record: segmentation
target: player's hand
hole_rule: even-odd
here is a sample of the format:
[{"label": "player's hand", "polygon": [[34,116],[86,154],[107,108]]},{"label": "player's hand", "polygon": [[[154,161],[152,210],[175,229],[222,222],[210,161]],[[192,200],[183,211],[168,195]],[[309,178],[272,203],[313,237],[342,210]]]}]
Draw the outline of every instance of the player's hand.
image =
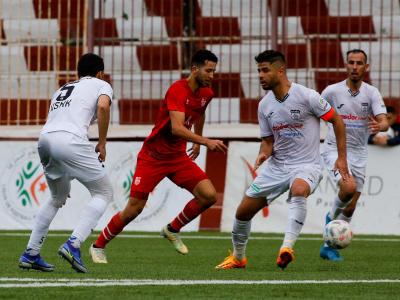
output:
[{"label": "player's hand", "polygon": [[335,170],[339,171],[340,174],[344,182],[350,178],[350,175],[348,169],[347,160],[342,158],[338,158],[335,163]]},{"label": "player's hand", "polygon": [[200,145],[195,143],[193,143],[193,146],[188,150],[188,154],[191,159],[194,160],[197,158],[200,152]]},{"label": "player's hand", "polygon": [[95,148],[95,152],[98,153],[98,157],[99,161],[103,162],[104,160],[105,162],[106,154],[106,148],[105,144],[98,143]]},{"label": "player's hand", "polygon": [[378,134],[380,135],[375,135],[373,138],[373,143],[376,145],[387,145],[388,136],[385,134]]},{"label": "player's hand", "polygon": [[206,147],[212,151],[218,151],[224,153],[226,153],[228,149],[226,145],[224,145],[223,141],[219,140],[209,139],[208,138],[205,145],[208,146]]},{"label": "player's hand", "polygon": [[254,170],[257,170],[262,163],[267,159],[267,155],[263,154],[259,154],[257,158],[256,159],[255,165],[254,166]]},{"label": "player's hand", "polygon": [[380,132],[380,124],[378,123],[374,117],[370,116],[367,118],[369,118],[368,127],[372,135],[373,134],[378,134],[376,133]]}]

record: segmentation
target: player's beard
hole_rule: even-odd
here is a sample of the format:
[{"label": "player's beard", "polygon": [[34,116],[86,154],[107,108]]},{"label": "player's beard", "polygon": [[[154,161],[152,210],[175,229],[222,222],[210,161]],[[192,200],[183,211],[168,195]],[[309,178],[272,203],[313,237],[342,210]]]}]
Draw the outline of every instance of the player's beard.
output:
[{"label": "player's beard", "polygon": [[211,82],[208,83],[199,76],[200,77],[196,77],[196,81],[199,87],[207,87],[211,86]]}]

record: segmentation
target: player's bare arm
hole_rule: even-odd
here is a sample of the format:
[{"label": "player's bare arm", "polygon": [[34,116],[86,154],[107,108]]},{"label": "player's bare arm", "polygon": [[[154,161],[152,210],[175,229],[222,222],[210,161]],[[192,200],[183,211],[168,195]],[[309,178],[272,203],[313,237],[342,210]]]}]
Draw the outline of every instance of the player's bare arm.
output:
[{"label": "player's bare arm", "polygon": [[343,180],[346,181],[350,176],[348,169],[347,161],[346,142],[346,134],[345,125],[341,117],[334,111],[333,115],[327,121],[332,123],[337,143],[338,157],[335,164],[335,169],[339,171],[341,175]]},{"label": "player's bare arm", "polygon": [[386,131],[389,127],[388,119],[387,118],[386,114],[380,114],[374,117],[370,116],[369,118],[368,127],[371,133],[372,134],[376,134],[379,132]]},{"label": "player's bare arm", "polygon": [[[194,124],[194,133],[200,136],[202,136],[205,119],[205,115],[202,115]],[[193,160],[195,160],[198,156],[200,153],[200,144],[194,143],[193,143],[191,148],[188,150],[189,154],[189,157]]]},{"label": "player's bare arm", "polygon": [[258,156],[257,156],[254,168],[255,170],[266,160],[272,155],[273,147],[273,143],[274,141],[273,136],[268,136],[270,137],[263,137],[260,146],[260,150]]},{"label": "player's bare arm", "polygon": [[111,99],[106,95],[101,95],[98,100],[97,109],[98,127],[99,139],[98,143],[95,148],[95,152],[99,153],[99,158],[101,161],[105,161],[106,155],[106,140],[110,117],[110,111]]},{"label": "player's bare arm", "polygon": [[177,111],[169,111],[171,122],[172,134],[176,135],[188,141],[198,144],[207,146],[207,148],[213,151],[218,151],[226,153],[227,149],[226,145],[224,145],[223,141],[206,138],[195,133],[188,129],[184,125],[185,117],[185,113]]}]

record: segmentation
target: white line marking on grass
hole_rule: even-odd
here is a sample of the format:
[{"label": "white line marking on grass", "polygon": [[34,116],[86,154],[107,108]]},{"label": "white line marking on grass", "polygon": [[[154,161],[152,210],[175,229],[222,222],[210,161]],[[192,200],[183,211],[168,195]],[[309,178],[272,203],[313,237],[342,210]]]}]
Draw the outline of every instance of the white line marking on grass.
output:
[{"label": "white line marking on grass", "polygon": [[[198,235],[187,235],[183,234],[181,237],[185,239],[193,239],[216,240],[231,240],[231,236],[220,236]],[[352,241],[361,241],[384,242],[400,242],[400,238],[378,238],[380,237],[373,238],[355,237]],[[159,235],[143,234],[121,234],[117,236],[120,238],[129,238],[158,239],[162,237]],[[251,237],[250,236],[250,240],[282,240],[284,237],[276,236],[269,237],[267,236],[255,236]],[[23,237],[29,237],[31,233],[12,233],[0,232],[0,236]],[[308,241],[322,241],[322,237],[300,237],[299,240]],[[47,237],[68,237],[71,235],[67,233],[49,233]],[[99,234],[92,234],[91,236],[96,238]]]},{"label": "white line marking on grass", "polygon": [[80,279],[65,279],[67,278],[51,279],[25,278],[14,278],[0,277],[0,282],[8,282],[6,283],[0,283],[0,288],[30,288],[53,287],[74,287],[81,286],[88,287],[111,286],[145,286],[149,285],[156,286],[206,285],[282,285],[325,284],[352,284],[356,283],[367,284],[392,283],[400,283],[400,279],[382,279],[360,280],[277,280],[164,280],[142,279],[122,279],[118,280],[112,279],[92,279],[88,278],[79,280]]}]

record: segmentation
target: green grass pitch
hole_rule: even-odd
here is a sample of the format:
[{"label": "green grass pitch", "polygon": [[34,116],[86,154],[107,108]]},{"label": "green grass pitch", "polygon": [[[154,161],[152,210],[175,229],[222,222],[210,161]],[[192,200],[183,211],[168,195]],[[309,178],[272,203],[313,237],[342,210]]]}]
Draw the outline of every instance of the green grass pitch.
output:
[{"label": "green grass pitch", "polygon": [[325,261],[319,258],[320,236],[312,235],[302,235],[295,247],[296,259],[284,272],[277,268],[275,261],[281,243],[282,235],[264,234],[252,234],[247,253],[249,261],[247,269],[223,270],[214,270],[215,265],[222,261],[231,247],[230,234],[205,232],[197,233],[184,233],[182,236],[190,251],[185,257],[175,252],[167,240],[163,239],[155,233],[125,233],[107,246],[108,265],[93,265],[88,255],[88,247],[96,235],[91,236],[82,248],[83,259],[90,272],[84,274],[78,274],[64,261],[57,256],[57,249],[69,236],[64,232],[52,232],[47,239],[41,254],[48,262],[56,264],[56,270],[50,274],[36,271],[23,271],[18,268],[18,259],[28,240],[28,232],[0,231],[0,299],[91,299],[273,299],[400,299],[400,236],[357,236],[350,246],[342,251],[345,261],[338,263]]}]

